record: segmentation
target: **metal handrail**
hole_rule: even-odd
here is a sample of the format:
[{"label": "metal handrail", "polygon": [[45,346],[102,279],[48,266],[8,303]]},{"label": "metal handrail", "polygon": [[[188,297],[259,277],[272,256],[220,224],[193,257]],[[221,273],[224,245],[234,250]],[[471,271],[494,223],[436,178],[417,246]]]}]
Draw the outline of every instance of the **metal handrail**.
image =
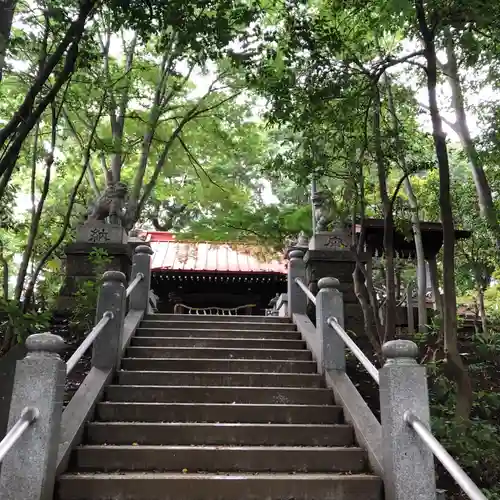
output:
[{"label": "metal handrail", "polygon": [[0,442],[0,463],[2,462],[6,455],[14,446],[31,424],[37,420],[39,416],[39,409],[32,407],[25,407],[23,410],[19,419]]},{"label": "metal handrail", "polygon": [[409,411],[406,411],[404,415],[405,422],[410,425],[454,479],[468,497],[472,500],[487,500],[485,496],[471,479],[433,435],[429,429],[421,422],[419,418]]},{"label": "metal handrail", "polygon": [[342,327],[338,322],[336,318],[332,317],[327,319],[327,324],[332,327],[339,336],[366,370],[374,380],[379,385],[379,374],[377,369],[370,361]]},{"label": "metal handrail", "polygon": [[110,311],[106,311],[101,319],[94,327],[82,343],[69,359],[66,364],[66,373],[68,376],[78,362],[100,333],[109,321],[114,318],[114,314]]},{"label": "metal handrail", "polygon": [[307,287],[301,279],[297,277],[296,279],[295,277],[295,281],[304,292],[305,294],[314,305],[316,305],[316,298],[312,293]]},{"label": "metal handrail", "polygon": [[140,272],[139,272],[134,279],[129,285],[126,290],[126,297],[128,298],[131,293],[137,285],[143,278],[144,280],[144,274]]}]

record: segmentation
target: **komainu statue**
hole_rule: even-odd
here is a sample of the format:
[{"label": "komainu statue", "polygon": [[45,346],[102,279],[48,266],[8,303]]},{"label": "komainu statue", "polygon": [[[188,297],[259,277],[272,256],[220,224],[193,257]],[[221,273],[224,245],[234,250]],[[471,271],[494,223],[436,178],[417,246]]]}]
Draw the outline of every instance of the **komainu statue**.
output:
[{"label": "komainu statue", "polygon": [[86,222],[95,221],[103,221],[107,218],[109,218],[110,222],[116,224],[123,224],[125,203],[128,192],[128,188],[126,184],[121,182],[116,182],[107,186],[104,192],[96,201],[89,211]]}]

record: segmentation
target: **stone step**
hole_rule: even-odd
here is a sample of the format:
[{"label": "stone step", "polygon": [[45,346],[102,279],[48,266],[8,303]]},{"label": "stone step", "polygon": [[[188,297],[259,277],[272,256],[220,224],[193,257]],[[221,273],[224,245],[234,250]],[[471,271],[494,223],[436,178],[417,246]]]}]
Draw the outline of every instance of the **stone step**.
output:
[{"label": "stone step", "polygon": [[310,351],[303,349],[298,350],[284,349],[278,349],[218,348],[196,347],[128,347],[126,354],[127,357],[138,358],[157,358],[168,359],[172,358],[195,359],[239,359],[262,360],[312,360],[312,356]]},{"label": "stone step", "polygon": [[349,447],[267,447],[181,446],[87,445],[78,447],[74,455],[74,466],[80,471],[167,471],[180,472],[187,467],[190,472],[202,471],[207,472],[320,472],[326,473],[339,472],[352,473],[364,471],[366,463],[365,452],[359,448]]},{"label": "stone step", "polygon": [[248,446],[348,446],[353,444],[353,431],[349,425],[339,424],[274,424],[210,423],[155,423],[133,422],[129,423],[117,422],[94,422],[88,424],[86,434],[88,444],[105,444],[128,445],[135,443],[142,445],[225,445]]},{"label": "stone step", "polygon": [[119,402],[154,402],[167,403],[171,402],[190,403],[231,403],[254,404],[309,404],[320,405],[333,403],[333,392],[329,389],[307,388],[270,388],[240,387],[236,388],[228,387],[179,386],[111,385],[106,390],[107,400]]},{"label": "stone step", "polygon": [[156,384],[165,385],[199,386],[256,387],[297,387],[301,388],[324,387],[323,378],[318,374],[311,373],[307,374],[283,373],[255,373],[233,372],[205,372],[195,371],[191,372],[183,371],[130,371],[120,370],[118,374],[118,383],[128,385],[152,385]]},{"label": "stone step", "polygon": [[58,493],[58,500],[108,500],[112,499],[129,500],[301,500],[382,500],[382,485],[380,479],[371,475],[317,474],[242,474],[138,473],[119,472],[94,474],[90,473],[66,474],[59,478]]},{"label": "stone step", "polygon": [[291,349],[295,350],[302,349],[306,349],[306,343],[301,340],[271,339],[265,339],[223,338],[214,338],[209,335],[208,337],[169,337],[150,337],[136,336],[131,339],[131,346],[136,347],[192,347],[223,348],[236,348],[240,349],[244,348],[257,349]]},{"label": "stone step", "polygon": [[125,370],[177,371],[232,372],[251,372],[272,373],[276,374],[281,373],[314,373],[318,370],[316,363],[312,361],[306,361],[296,360],[292,361],[280,360],[244,360],[234,359],[230,360],[224,359],[192,359],[172,358],[168,359],[154,358],[123,358],[121,367]]},{"label": "stone step", "polygon": [[185,328],[184,326],[177,328],[151,327],[152,328],[140,326],[136,332],[136,336],[171,338],[172,337],[177,337],[198,338],[200,337],[223,338],[262,339],[300,340],[301,336],[299,332],[295,331],[283,331],[271,329],[265,330],[243,330],[236,328],[225,330],[216,330],[205,328],[204,324],[198,325],[194,328]]},{"label": "stone step", "polygon": [[340,407],[331,405],[287,405],[241,404],[163,403],[109,402],[105,402],[97,404],[97,419],[101,421],[142,422],[192,422],[253,423],[302,424],[328,424],[339,423],[341,412]]},{"label": "stone step", "polygon": [[147,314],[144,318],[144,320],[162,321],[187,321],[192,322],[221,321],[228,321],[237,323],[241,322],[246,323],[250,322],[271,324],[276,323],[280,324],[284,323],[291,324],[291,320],[285,317],[271,316],[257,316],[239,315],[231,316],[209,315],[175,314],[158,313],[156,314]]},{"label": "stone step", "polygon": [[296,326],[291,323],[278,323],[242,322],[236,322],[228,320],[222,320],[217,316],[205,321],[171,320],[143,320],[140,327],[157,329],[159,328],[182,329],[196,329],[200,328],[212,330],[232,330],[236,329],[244,331],[246,330],[257,331],[286,331],[293,332],[297,331]]}]

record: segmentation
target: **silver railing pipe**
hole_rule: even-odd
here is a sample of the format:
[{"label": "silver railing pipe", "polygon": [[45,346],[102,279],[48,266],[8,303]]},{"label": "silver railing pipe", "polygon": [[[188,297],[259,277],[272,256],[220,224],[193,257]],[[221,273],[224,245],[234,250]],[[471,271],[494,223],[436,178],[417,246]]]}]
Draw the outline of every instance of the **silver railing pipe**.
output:
[{"label": "silver railing pipe", "polygon": [[413,429],[453,478],[471,500],[487,500],[486,497],[466,473],[432,434],[430,430],[410,411],[406,411],[404,415],[405,422],[413,428]]},{"label": "silver railing pipe", "polygon": [[94,327],[82,343],[69,359],[66,364],[66,373],[68,376],[78,362],[95,340],[109,321],[115,317],[111,311],[106,311],[101,319]]},{"label": "silver railing pipe", "polygon": [[303,281],[299,278],[295,278],[295,283],[302,289],[305,294],[314,305],[316,305],[316,298],[312,293],[307,287]]},{"label": "silver railing pipe", "polygon": [[6,455],[14,446],[31,424],[36,421],[39,416],[39,412],[37,408],[29,407],[23,408],[23,410],[19,419],[0,442],[0,464]]},{"label": "silver railing pipe", "polygon": [[379,385],[379,373],[377,369],[370,361],[356,344],[349,336],[334,317],[329,317],[327,322],[335,331],[358,360],[374,380]]},{"label": "silver railing pipe", "polygon": [[129,296],[135,288],[139,283],[140,281],[144,279],[144,274],[141,272],[139,272],[134,279],[129,285],[126,290],[126,297],[128,298]]}]

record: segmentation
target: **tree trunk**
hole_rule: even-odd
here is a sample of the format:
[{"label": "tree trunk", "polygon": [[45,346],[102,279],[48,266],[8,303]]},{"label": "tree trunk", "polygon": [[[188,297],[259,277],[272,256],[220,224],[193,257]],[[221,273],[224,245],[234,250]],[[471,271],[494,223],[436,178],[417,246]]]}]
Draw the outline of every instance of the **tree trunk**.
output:
[{"label": "tree trunk", "polygon": [[91,161],[91,151],[98,124],[102,115],[107,93],[104,90],[100,106],[93,125],[83,157],[84,157],[82,171],[71,193],[68,206],[63,223],[63,227],[58,238],[45,253],[35,269],[27,286],[25,294],[25,299],[23,303],[23,309],[25,313],[30,306],[34,292],[35,287],[38,277],[46,263],[53,253],[63,242],[70,224],[73,209],[80,186],[84,178]]},{"label": "tree trunk", "polygon": [[2,285],[3,297],[6,302],[9,298],[9,270],[8,263],[3,253],[3,243],[4,242],[0,241],[0,263],[2,267]]},{"label": "tree trunk", "polygon": [[[418,202],[413,190],[410,178],[406,177],[404,181],[404,188],[408,198],[411,214],[412,227],[415,245],[417,270],[417,294],[418,316],[418,332],[425,332],[428,320],[427,315],[427,305],[426,301],[427,281],[426,265],[419,213]],[[397,116],[389,77],[385,75],[386,82],[388,87],[388,104],[391,111],[392,122],[399,156],[403,173],[408,173],[405,154],[401,147],[399,128],[399,124]]]},{"label": "tree trunk", "polygon": [[[32,219],[28,238],[23,255],[17,278],[16,286],[14,294],[14,300],[19,303],[21,301],[23,289],[28,267],[33,251],[39,228],[43,208],[50,186],[51,169],[53,161],[53,157],[51,153],[46,160],[46,170],[44,182],[40,199],[37,206],[33,219]],[[34,155],[38,154],[35,150]]]},{"label": "tree trunk", "polygon": [[394,254],[394,224],[392,206],[387,190],[387,175],[382,148],[381,133],[381,106],[379,90],[375,85],[374,108],[374,118],[373,125],[375,152],[379,185],[379,194],[381,199],[384,217],[384,231],[383,242],[386,265],[386,300],[383,343],[392,340],[395,334],[396,316],[395,281]]},{"label": "tree trunk", "polygon": [[448,377],[457,384],[457,397],[455,415],[457,419],[468,420],[472,406],[472,400],[473,396],[471,380],[459,352],[457,338],[457,313],[454,260],[455,255],[455,238],[450,189],[450,168],[445,135],[442,128],[442,121],[439,111],[436,92],[437,78],[437,61],[434,37],[435,31],[428,28],[423,0],[416,0],[415,4],[420,33],[424,43],[424,54],[427,64],[427,86],[435,149],[438,163],[440,184],[439,194],[442,228],[443,226],[443,278],[444,300],[444,331],[446,342],[446,372]]},{"label": "tree trunk", "polygon": [[498,223],[497,214],[495,209],[489,184],[474,143],[471,136],[466,116],[464,98],[461,85],[453,38],[449,28],[445,28],[445,42],[447,58],[447,63],[445,67],[446,74],[451,90],[451,101],[455,116],[455,123],[453,128],[458,135],[465,153],[466,153],[471,170],[476,189],[481,216],[485,219],[488,226],[495,236],[497,248],[500,250],[500,228]]},{"label": "tree trunk", "polygon": [[428,260],[430,279],[432,291],[433,296],[434,308],[438,313],[443,318],[443,307],[439,284],[439,275],[437,266],[437,262],[436,257]]},{"label": "tree trunk", "polygon": [[404,184],[406,193],[408,197],[409,203],[412,213],[412,227],[416,251],[417,275],[417,294],[418,316],[418,331],[422,333],[426,331],[428,322],[426,293],[427,291],[427,282],[426,263],[422,235],[421,227],[418,208],[418,203],[412,188],[411,182],[407,177]]},{"label": "tree trunk", "polygon": [[489,335],[488,334],[487,318],[486,313],[484,298],[484,288],[480,285],[478,288],[478,298],[479,314],[481,319],[482,331],[485,336]]},{"label": "tree trunk", "polygon": [[0,3],[0,82],[2,81],[3,71],[7,49],[8,47],[14,12],[16,6],[17,0],[2,0]]}]

